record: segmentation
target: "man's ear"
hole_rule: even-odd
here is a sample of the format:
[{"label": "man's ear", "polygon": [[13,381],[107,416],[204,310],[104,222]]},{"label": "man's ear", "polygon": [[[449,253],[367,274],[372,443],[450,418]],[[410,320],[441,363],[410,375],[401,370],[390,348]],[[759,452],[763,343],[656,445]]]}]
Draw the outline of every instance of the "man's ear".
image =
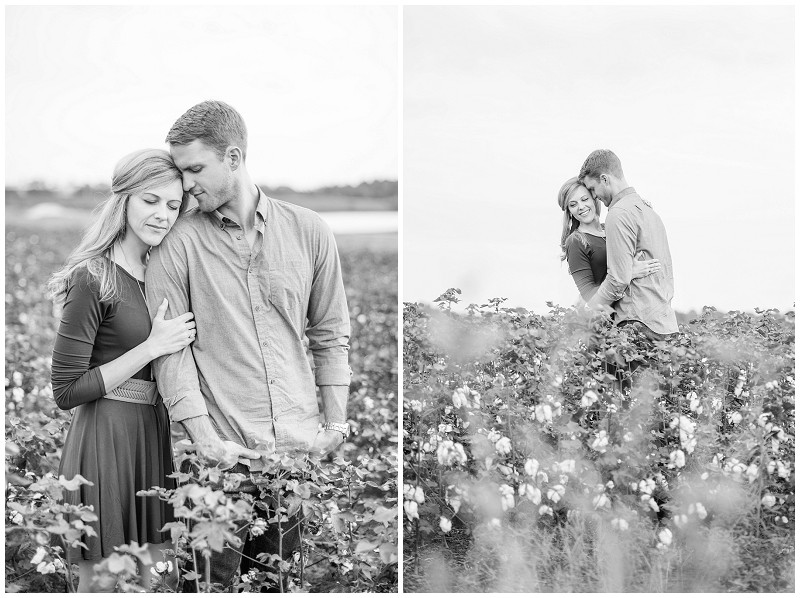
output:
[{"label": "man's ear", "polygon": [[230,146],[227,150],[226,156],[230,163],[231,170],[235,171],[241,166],[242,160],[242,154],[241,149],[235,146]]},{"label": "man's ear", "polygon": [[599,179],[602,182],[606,185],[610,185],[610,177],[606,174],[600,174]]}]

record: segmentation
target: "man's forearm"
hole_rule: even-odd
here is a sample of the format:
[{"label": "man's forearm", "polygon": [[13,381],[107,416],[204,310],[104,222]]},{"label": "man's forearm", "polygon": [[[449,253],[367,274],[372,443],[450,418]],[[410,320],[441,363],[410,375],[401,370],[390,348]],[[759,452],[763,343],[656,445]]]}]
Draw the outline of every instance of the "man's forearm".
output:
[{"label": "man's forearm", "polygon": [[188,418],[180,421],[193,443],[206,443],[221,440],[218,434],[212,425],[209,415],[202,415],[194,417]]},{"label": "man's forearm", "polygon": [[325,385],[319,386],[323,407],[323,414],[326,422],[337,423],[345,423],[347,420],[347,404],[349,393],[349,386],[337,385]]}]

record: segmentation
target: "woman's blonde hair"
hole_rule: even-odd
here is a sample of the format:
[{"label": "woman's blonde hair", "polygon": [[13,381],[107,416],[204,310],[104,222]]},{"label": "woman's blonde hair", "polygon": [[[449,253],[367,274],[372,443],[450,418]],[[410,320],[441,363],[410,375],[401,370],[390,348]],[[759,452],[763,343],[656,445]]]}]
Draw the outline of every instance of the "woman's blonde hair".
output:
[{"label": "woman's blonde hair", "polygon": [[[583,245],[588,248],[588,241],[582,232],[576,230],[581,223],[571,215],[568,208],[568,199],[575,189],[584,185],[576,177],[572,177],[563,184],[558,194],[558,204],[563,212],[562,231],[560,243],[561,251],[561,261],[565,260],[567,256],[567,247],[570,239],[573,235],[580,240]],[[600,200],[594,199],[596,213],[599,217],[600,211]]]},{"label": "woman's blonde hair", "polygon": [[[127,230],[127,206],[131,195],[142,193],[149,189],[162,187],[181,179],[181,173],[172,160],[168,152],[158,149],[145,149],[130,153],[118,161],[114,169],[111,187],[111,195],[92,212],[92,223],[84,234],[79,244],[68,257],[64,266],[52,275],[47,284],[49,295],[55,302],[63,302],[72,277],[77,270],[85,266],[91,278],[98,284],[101,302],[118,297],[116,263],[110,258],[114,243],[124,238]],[[185,192],[179,213],[183,212],[187,203]]]}]

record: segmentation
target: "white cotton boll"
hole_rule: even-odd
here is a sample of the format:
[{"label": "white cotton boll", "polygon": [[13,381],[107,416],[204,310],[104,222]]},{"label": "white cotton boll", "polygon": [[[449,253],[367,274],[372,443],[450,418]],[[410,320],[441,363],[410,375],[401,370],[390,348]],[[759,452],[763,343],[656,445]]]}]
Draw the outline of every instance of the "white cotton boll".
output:
[{"label": "white cotton boll", "polygon": [[649,507],[655,512],[660,512],[660,509],[656,502],[653,498],[650,498],[648,502]]},{"label": "white cotton boll", "polygon": [[502,437],[496,442],[495,447],[497,453],[501,455],[505,455],[509,454],[512,450],[512,444],[510,439],[506,437]]},{"label": "white cotton boll", "polygon": [[743,419],[741,413],[737,411],[728,414],[728,418],[729,422],[733,425],[738,425],[742,420]]},{"label": "white cotton boll", "polygon": [[17,386],[21,386],[23,383],[23,377],[21,373],[17,371],[15,371],[12,375],[12,380],[14,385]]},{"label": "white cotton boll", "polygon": [[496,443],[502,436],[500,433],[494,430],[490,430],[487,435],[487,439],[492,443]]},{"label": "white cotton boll", "polygon": [[767,508],[771,508],[777,503],[776,497],[770,494],[765,494],[761,501],[762,505]]},{"label": "white cotton boll", "polygon": [[698,517],[700,520],[704,520],[707,516],[707,512],[703,504],[699,502],[697,503],[696,504],[696,508]]},{"label": "white cotton boll", "polygon": [[461,505],[461,501],[458,497],[455,497],[448,499],[448,503],[454,511],[457,514],[459,510]]},{"label": "white cotton boll", "polygon": [[747,468],[745,472],[747,476],[749,482],[752,483],[757,479],[759,469],[757,463],[751,463]]},{"label": "white cotton boll", "polygon": [[12,399],[15,403],[19,403],[24,399],[25,393],[23,389],[19,387],[12,388]]},{"label": "white cotton boll", "polygon": [[499,518],[493,518],[489,520],[488,524],[487,524],[490,529],[500,529],[501,525],[501,522]]},{"label": "white cotton boll", "polygon": [[417,503],[421,504],[424,503],[425,499],[424,491],[422,487],[418,486],[415,488],[414,499]]},{"label": "white cotton boll", "polygon": [[593,506],[595,510],[601,509],[610,506],[610,502],[608,498],[605,494],[600,494],[602,495],[595,496],[593,500]]},{"label": "white cotton boll", "polygon": [[467,404],[467,399],[464,395],[462,389],[458,388],[452,393],[452,402],[453,406],[457,409]]},{"label": "white cotton boll", "polygon": [[575,459],[568,459],[559,463],[559,468],[561,472],[568,473],[575,473]]},{"label": "white cotton boll", "polygon": [[541,503],[541,490],[531,484],[524,483],[520,485],[519,492],[520,496],[524,496],[532,502],[537,505]]},{"label": "white cotton boll", "polygon": [[564,495],[566,491],[563,485],[558,484],[552,487],[547,490],[547,498],[553,502],[558,503]]},{"label": "white cotton boll", "polygon": [[41,563],[47,554],[47,550],[43,547],[39,546],[30,562],[31,564],[35,565]]},{"label": "white cotton boll", "polygon": [[621,531],[625,531],[629,529],[629,524],[625,519],[619,518],[613,518],[611,522],[612,527]]},{"label": "white cotton boll", "polygon": [[414,501],[404,501],[404,511],[407,517],[411,520],[419,518],[418,511],[418,503]]},{"label": "white cotton boll", "polygon": [[583,395],[581,399],[581,405],[585,408],[589,407],[599,400],[598,395],[592,390],[587,390]]},{"label": "white cotton boll", "polygon": [[607,434],[605,430],[600,430],[590,445],[592,449],[601,453],[605,452],[608,444],[609,443]]},{"label": "white cotton boll", "polygon": [[440,520],[440,528],[444,533],[448,533],[451,531],[452,525],[452,521],[447,518],[441,515]]},{"label": "white cotton boll", "polygon": [[685,459],[685,455],[682,450],[678,449],[670,453],[670,461],[669,468],[680,468],[684,467],[686,463]]},{"label": "white cotton boll", "polygon": [[535,477],[539,470],[540,463],[534,458],[530,458],[525,461],[524,468],[526,474],[532,477]]},{"label": "white cotton boll", "polygon": [[665,546],[669,546],[672,542],[673,538],[673,533],[667,528],[663,528],[658,534],[658,538],[661,543]]},{"label": "white cotton boll", "polygon": [[552,508],[546,505],[542,505],[539,509],[539,515],[541,516],[548,515],[552,516],[554,512]]}]

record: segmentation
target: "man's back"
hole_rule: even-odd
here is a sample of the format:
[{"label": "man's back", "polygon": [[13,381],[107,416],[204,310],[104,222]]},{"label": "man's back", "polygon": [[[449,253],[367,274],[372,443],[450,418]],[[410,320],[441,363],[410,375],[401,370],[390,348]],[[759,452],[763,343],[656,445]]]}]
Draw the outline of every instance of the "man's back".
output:
[{"label": "man's back", "polygon": [[[640,197],[631,186],[618,193],[612,200],[606,221],[608,264],[608,275],[599,292],[605,293],[607,298],[619,301],[614,305],[618,322],[629,320],[641,321],[655,332],[662,334],[678,332],[677,320],[671,303],[674,293],[674,282],[672,262],[665,228],[661,219],[648,202]],[[634,256],[638,259],[658,259],[661,263],[661,270],[648,276],[632,279],[631,267]]]}]

